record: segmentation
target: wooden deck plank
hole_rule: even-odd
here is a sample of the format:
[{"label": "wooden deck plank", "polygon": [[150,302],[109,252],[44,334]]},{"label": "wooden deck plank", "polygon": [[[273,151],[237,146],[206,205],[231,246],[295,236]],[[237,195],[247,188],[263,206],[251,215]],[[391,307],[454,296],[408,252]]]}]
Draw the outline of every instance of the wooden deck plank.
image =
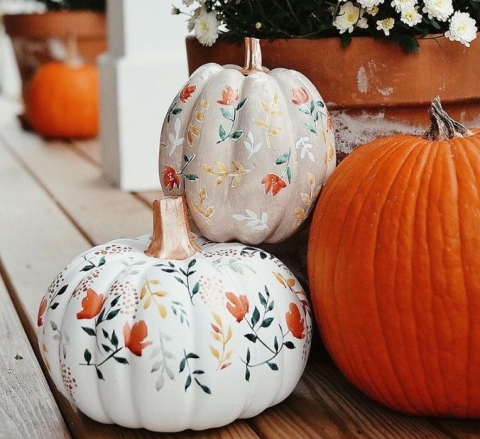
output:
[{"label": "wooden deck plank", "polygon": [[54,439],[71,437],[57,405],[49,388],[9,296],[2,278],[0,278],[0,341],[0,438],[23,438],[36,439],[49,438]]},{"label": "wooden deck plank", "polygon": [[282,404],[272,408],[263,415],[252,420],[252,422],[262,438],[273,439],[279,434],[286,434],[290,437],[315,438],[344,438],[355,437],[367,439],[374,438],[396,439],[400,438],[441,439],[456,437],[454,431],[447,432],[425,418],[402,415],[378,404],[354,388],[340,373],[328,360],[321,363],[308,363],[304,376],[292,395]]},{"label": "wooden deck plank", "polygon": [[[57,141],[43,141],[36,136],[18,132],[12,130],[7,136],[6,141],[9,146],[28,169],[47,189],[92,243],[99,244],[114,239],[125,237],[133,237],[152,232],[152,218],[150,209],[146,208],[145,204],[131,194],[122,192],[105,181],[99,168],[90,162],[81,158],[65,143]],[[14,147],[20,143],[22,147]]]},{"label": "wooden deck plank", "polygon": [[4,146],[0,138],[0,256],[18,294],[24,311],[30,322],[30,337],[36,321],[38,306],[43,295],[53,279],[68,261],[91,245],[74,227],[58,206]]}]

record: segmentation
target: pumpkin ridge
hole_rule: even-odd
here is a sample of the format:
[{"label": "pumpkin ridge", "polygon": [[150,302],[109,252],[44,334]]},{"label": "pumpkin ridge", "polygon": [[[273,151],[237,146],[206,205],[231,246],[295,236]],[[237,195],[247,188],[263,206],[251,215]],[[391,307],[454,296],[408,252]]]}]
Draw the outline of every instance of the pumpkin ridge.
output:
[{"label": "pumpkin ridge", "polygon": [[[345,255],[349,254],[350,250],[342,251],[341,248],[346,238],[346,234],[345,219],[350,223],[354,206],[351,204],[345,212],[345,218],[342,222],[342,224],[336,222],[332,225],[328,224],[324,226],[337,231],[329,234],[335,240],[334,236],[338,235],[337,245],[335,249],[331,248],[332,243],[323,243],[327,245],[334,260],[333,265],[331,269],[327,269],[326,265],[322,261],[323,271],[324,269],[322,277],[337,277],[336,270],[338,256],[334,257],[333,255]],[[351,174],[355,174],[354,164],[349,166],[350,161],[348,157],[339,165],[343,167],[343,173],[339,172],[333,175],[331,179],[327,183],[325,187],[325,192],[322,196],[328,198],[329,194],[333,203],[339,202],[336,198],[338,188],[346,186],[350,189],[349,181],[351,177]],[[365,382],[372,382],[369,378],[367,371],[369,368],[364,366],[364,371],[361,375],[361,379],[358,374],[355,378],[350,371],[355,370],[355,363],[358,367],[357,359],[363,357],[359,354],[351,355],[348,348],[352,348],[346,343],[342,343],[342,358],[343,372],[353,380],[358,383],[362,382],[361,387],[366,389]],[[373,172],[372,169],[377,166],[379,161],[384,159],[385,155],[389,156],[392,152],[385,150],[380,153],[382,154],[377,161],[371,162],[366,159],[365,161],[371,165],[368,170],[364,170],[361,178],[363,183],[367,184],[367,183],[371,184],[371,180],[367,177]],[[338,317],[336,317],[333,324],[336,326],[340,326],[339,333],[343,338],[348,338],[347,334],[345,334],[345,328],[351,326],[347,321],[346,325],[341,323]],[[352,190],[352,195],[349,195],[348,199],[361,199],[359,192],[365,192],[365,185],[358,186],[355,190],[353,195],[353,187]],[[320,315],[318,319],[321,325],[330,325],[325,321],[329,320],[329,316],[324,314],[320,309]],[[333,294],[333,292],[328,292],[331,296],[331,300],[333,300],[338,304],[338,286],[337,289],[337,294]],[[362,159],[367,157],[371,154],[371,150],[365,148],[362,153]],[[314,230],[319,229],[323,226],[317,225],[316,220],[312,228]],[[343,289],[343,280],[340,286],[341,290],[349,291],[347,284]],[[347,232],[352,236],[356,235],[354,229]],[[359,353],[365,348],[365,344],[364,346],[358,346]],[[331,349],[328,338],[326,340],[328,348]],[[329,204],[325,204],[325,212],[329,208]],[[353,161],[361,160],[357,156]],[[351,306],[349,309],[353,310],[356,308]],[[344,369],[347,364],[349,364],[348,369]],[[346,293],[342,293],[342,300]],[[338,309],[338,305],[335,304],[335,309]],[[360,214],[360,209],[355,218]],[[322,200],[322,208],[324,204],[324,200]],[[351,274],[351,269],[347,271]],[[366,346],[368,351],[368,342]],[[378,148],[382,147],[378,144]],[[349,297],[348,292],[346,297]],[[316,289],[314,286],[312,290]],[[354,222],[355,227],[356,222]]]},{"label": "pumpkin ridge", "polygon": [[[402,164],[392,158],[400,154],[408,157],[413,151],[403,152],[388,144],[383,140],[371,146],[371,153],[377,148],[385,149],[385,153],[376,161],[369,173],[358,186],[366,195],[372,191],[364,186],[367,180],[373,187],[378,179],[382,181],[383,193],[377,192],[374,203],[363,203],[357,217],[374,215],[370,226],[377,238],[371,238],[378,243],[378,235],[380,231],[376,225],[381,215],[385,213],[385,201],[389,196],[395,177],[402,169]],[[396,390],[385,393],[386,385],[373,391],[372,386],[365,388],[367,394],[381,395],[392,403],[401,397],[409,407],[413,407],[410,399],[408,390],[401,385],[401,369],[399,369],[399,363],[394,361],[397,346],[390,346],[383,337],[383,340],[375,340],[365,343],[363,347],[365,351],[380,352],[379,346],[388,355],[384,355],[385,362],[382,368],[384,372],[380,375],[383,382],[390,382],[394,378],[396,382]],[[372,295],[377,298],[371,302],[375,310],[375,320],[372,315],[368,320],[363,315],[359,315],[361,324],[369,326],[374,323],[383,329],[379,333],[384,334],[385,319],[382,312],[379,308],[385,296],[385,292],[379,287],[378,282],[374,282],[375,278],[373,274],[369,276],[367,289],[372,289]],[[363,221],[356,221],[353,233],[352,248],[360,247],[364,236],[369,230],[359,230],[357,225],[366,223]],[[354,269],[348,268],[354,261],[361,260],[363,269],[365,268],[365,255],[363,252],[361,257],[352,257],[347,263],[347,272],[358,272],[357,263]],[[366,273],[362,272],[359,279],[357,274],[347,291],[356,291],[360,301],[360,283],[356,288],[352,287],[357,284],[360,279],[365,279]],[[371,248],[371,254],[368,258],[371,262],[371,269],[374,270],[378,256],[377,248]],[[363,380],[370,375],[371,365],[367,365]],[[363,354],[359,353],[357,358],[363,358]],[[375,206],[381,206],[380,212]],[[355,305],[350,309],[358,309]],[[355,242],[360,241],[360,246]],[[374,358],[379,356],[371,355]],[[389,264],[393,262],[389,259]]]},{"label": "pumpkin ridge", "polygon": [[[458,185],[455,167],[452,161],[451,143],[447,141],[439,141],[430,145],[436,148],[436,152],[431,154],[434,158],[432,177],[428,185],[426,220],[428,224],[439,226],[427,226],[425,238],[428,246],[427,250],[431,264],[430,274],[432,297],[432,315],[438,316],[433,320],[434,325],[435,343],[438,357],[438,347],[441,346],[444,361],[435,361],[436,371],[440,376],[440,382],[436,384],[436,388],[443,388],[443,401],[437,395],[436,405],[441,412],[447,410],[450,391],[460,392],[459,383],[455,384],[456,376],[460,375],[458,369],[455,365],[460,345],[453,340],[461,322],[454,322],[450,319],[439,317],[445,314],[449,308],[453,310],[453,305],[457,306],[459,290],[456,282],[460,266],[454,267],[458,259],[456,255],[459,249],[451,250],[453,245],[451,241],[458,232],[459,219],[458,214],[458,209],[451,209],[448,218],[440,214],[438,206],[446,206],[440,208],[441,213],[457,203]],[[434,299],[441,293],[441,301]],[[450,253],[454,256],[455,260],[450,260]],[[437,242],[442,242],[441,248],[438,246]]]},{"label": "pumpkin ridge", "polygon": [[[456,174],[458,185],[462,190],[458,192],[461,197],[458,202],[459,216],[459,240],[461,249],[462,271],[464,283],[464,289],[465,293],[478,289],[480,282],[480,276],[469,268],[478,256],[475,251],[476,245],[470,241],[472,245],[468,247],[462,244],[470,234],[479,235],[473,231],[478,230],[478,220],[471,215],[472,205],[480,210],[480,199],[477,188],[480,180],[480,170],[478,166],[480,162],[480,152],[478,139],[469,136],[462,144],[453,141],[452,154],[455,165]],[[476,311],[480,305],[473,295],[465,294],[465,308],[469,310],[466,324],[467,344],[465,352],[465,359],[471,358],[474,352],[480,349],[480,343],[476,342],[479,332],[478,327],[475,323],[477,319]],[[469,407],[480,398],[480,391],[477,386],[472,384],[478,380],[478,369],[480,365],[473,365],[469,361],[463,360],[467,367],[466,376],[466,382],[462,383],[464,385]],[[480,244],[480,239],[476,238],[477,244]],[[464,196],[467,190],[469,195]]]},{"label": "pumpkin ridge", "polygon": [[[398,296],[408,294],[409,288],[401,285],[415,283],[415,270],[409,279],[404,278],[402,265],[414,266],[413,260],[408,256],[415,252],[410,248],[405,247],[406,243],[402,237],[409,233],[417,228],[415,218],[411,218],[407,225],[406,221],[410,218],[404,214],[412,209],[411,203],[410,191],[416,193],[419,186],[419,182],[428,177],[424,175],[425,164],[428,160],[428,151],[411,145],[412,140],[409,136],[396,139],[395,144],[391,147],[397,152],[399,165],[396,175],[389,175],[388,167],[382,167],[382,174],[387,176],[389,180],[389,191],[385,199],[390,200],[394,204],[384,203],[377,222],[383,226],[378,232],[384,241],[383,246],[392,250],[381,258],[377,253],[375,267],[377,284],[382,282],[389,293],[390,298],[387,303],[384,299],[377,298],[379,304],[385,304],[379,315],[383,317],[383,332],[387,333],[387,328],[394,322],[398,321],[403,312],[416,316],[415,310],[415,296],[408,295],[409,305],[402,308],[400,304],[407,300],[407,295],[399,303]],[[418,324],[411,332],[403,325],[398,326],[398,336],[402,341],[403,350],[399,351],[397,343],[391,347],[387,344],[397,375],[401,382],[405,382],[405,377],[411,376],[417,390],[427,391],[424,385],[425,376],[423,370],[414,370],[415,361],[411,362],[412,356],[423,362],[420,346],[418,342]],[[410,396],[414,394],[413,390],[401,387],[409,406],[403,408],[409,411],[416,407]],[[409,339],[417,339],[415,354],[407,347]],[[410,190],[405,191],[397,189],[399,183]],[[395,317],[385,313],[386,309],[396,313]],[[402,219],[392,224],[389,217]],[[412,166],[423,171],[413,171]],[[418,211],[417,202],[414,210]],[[385,276],[389,279],[383,280]],[[408,151],[403,150],[408,147]]]}]

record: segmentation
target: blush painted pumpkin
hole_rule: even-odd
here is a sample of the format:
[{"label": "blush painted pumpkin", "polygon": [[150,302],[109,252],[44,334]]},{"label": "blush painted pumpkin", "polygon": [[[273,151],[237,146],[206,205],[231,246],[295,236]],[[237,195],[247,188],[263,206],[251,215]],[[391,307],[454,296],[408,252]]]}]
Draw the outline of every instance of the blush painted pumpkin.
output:
[{"label": "blush painted pumpkin", "polygon": [[210,428],[224,425],[236,419],[254,416],[286,398],[294,389],[305,367],[311,341],[311,317],[306,296],[296,279],[284,264],[264,251],[238,243],[219,244],[189,237],[185,206],[181,197],[171,197],[154,202],[154,234],[133,239],[121,239],[97,246],[78,256],[55,278],[40,305],[38,319],[38,341],[44,361],[58,389],[85,414],[100,422],[164,432]]},{"label": "blush painted pumpkin", "polygon": [[435,99],[430,110],[432,127],[423,137],[401,135],[377,139],[353,152],[338,167],[326,185],[315,210],[311,225],[308,252],[308,270],[312,302],[326,347],[341,370],[352,383],[372,398],[398,411],[418,415],[464,417],[480,417],[480,246],[480,130],[470,131],[450,119],[441,107],[439,99]]},{"label": "blush painted pumpkin", "polygon": [[270,71],[262,67],[259,40],[246,38],[246,67],[206,64],[195,71],[173,101],[162,124],[159,161],[160,178],[164,194],[184,194],[194,223],[203,235],[212,240],[222,242],[235,240],[250,244],[265,242],[279,242],[294,234],[309,214],[324,183],[335,167],[336,161],[332,123],[325,104],[316,88],[305,76],[295,70],[277,69]]},{"label": "blush painted pumpkin", "polygon": [[49,138],[85,138],[94,137],[98,134],[99,126],[99,77],[97,65],[84,63],[80,59],[76,47],[76,43],[69,39],[69,56],[66,61],[50,61],[39,67],[33,76],[25,95],[25,113],[26,119],[36,133]]}]

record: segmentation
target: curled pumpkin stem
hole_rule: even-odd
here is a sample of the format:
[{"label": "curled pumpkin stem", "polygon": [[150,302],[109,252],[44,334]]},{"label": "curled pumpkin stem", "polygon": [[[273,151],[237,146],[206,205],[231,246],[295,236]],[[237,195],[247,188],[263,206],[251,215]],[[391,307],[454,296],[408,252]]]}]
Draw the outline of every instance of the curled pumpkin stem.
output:
[{"label": "curled pumpkin stem", "polygon": [[433,100],[429,109],[429,113],[431,125],[423,134],[423,138],[427,140],[434,140],[438,141],[443,140],[448,140],[457,137],[467,137],[472,135],[474,133],[458,122],[452,119],[442,107],[439,95]]}]

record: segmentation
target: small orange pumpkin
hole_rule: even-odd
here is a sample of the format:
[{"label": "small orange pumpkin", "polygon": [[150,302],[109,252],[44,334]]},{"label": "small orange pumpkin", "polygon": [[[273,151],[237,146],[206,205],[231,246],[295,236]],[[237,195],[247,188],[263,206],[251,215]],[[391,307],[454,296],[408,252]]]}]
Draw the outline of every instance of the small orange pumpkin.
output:
[{"label": "small orange pumpkin", "polygon": [[480,130],[470,131],[450,119],[436,98],[430,110],[432,127],[423,137],[399,135],[377,139],[357,149],[342,162],[327,182],[317,205],[311,224],[307,257],[312,303],[325,345],[339,368],[354,385],[374,399],[396,410],[410,414],[461,417],[480,417]]},{"label": "small orange pumpkin", "polygon": [[97,136],[99,128],[99,78],[97,65],[85,64],[79,61],[78,55],[72,54],[65,62],[53,61],[43,64],[34,74],[25,98],[25,111],[26,119],[36,133],[46,137],[61,138],[85,138]]}]

